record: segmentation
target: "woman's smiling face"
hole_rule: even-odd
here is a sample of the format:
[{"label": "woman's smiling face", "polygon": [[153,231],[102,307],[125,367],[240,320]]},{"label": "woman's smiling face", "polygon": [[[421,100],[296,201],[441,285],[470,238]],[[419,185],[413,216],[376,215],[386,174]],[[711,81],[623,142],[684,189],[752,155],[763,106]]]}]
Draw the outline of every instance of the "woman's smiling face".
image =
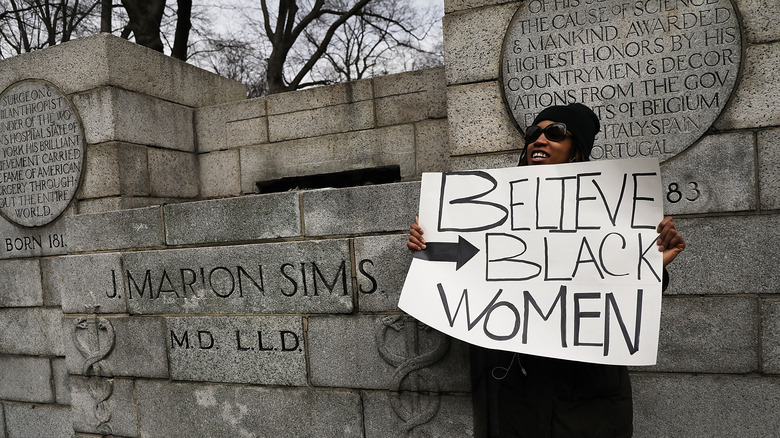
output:
[{"label": "woman's smiling face", "polygon": [[[527,145],[526,160],[528,165],[554,164],[569,163],[573,155],[573,138],[569,132],[562,141],[550,141],[543,132],[537,139]],[[543,129],[555,122],[548,120],[544,120],[537,123],[537,126]]]}]

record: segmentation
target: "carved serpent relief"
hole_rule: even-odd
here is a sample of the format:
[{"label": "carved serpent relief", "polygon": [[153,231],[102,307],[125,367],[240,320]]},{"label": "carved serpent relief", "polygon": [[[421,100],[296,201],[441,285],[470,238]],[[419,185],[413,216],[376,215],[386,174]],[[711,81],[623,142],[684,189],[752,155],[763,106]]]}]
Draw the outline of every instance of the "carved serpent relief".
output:
[{"label": "carved serpent relief", "polygon": [[113,392],[113,373],[106,358],[113,350],[115,343],[115,334],[113,326],[109,320],[96,315],[98,305],[86,306],[94,315],[90,318],[79,318],[75,320],[72,338],[75,346],[84,358],[82,365],[82,375],[89,378],[88,386],[93,400],[93,406],[97,423],[96,429],[99,433],[108,434],[113,433],[108,423],[112,416],[111,410],[108,401]]},{"label": "carved serpent relief", "polygon": [[[375,334],[379,352],[382,358],[395,368],[389,390],[400,392],[391,399],[391,407],[396,414],[403,422],[404,433],[408,433],[417,426],[427,423],[436,415],[440,406],[439,383],[433,374],[427,367],[439,361],[445,354],[449,347],[449,338],[421,323],[409,316],[403,315],[391,315],[383,318],[377,322]],[[420,380],[424,381],[426,390],[432,392],[430,396],[405,405],[402,401],[400,393],[403,382],[409,380],[408,389],[412,391],[420,391]],[[391,329],[403,335],[405,351],[397,353],[389,349],[387,341],[387,332]],[[428,333],[437,338],[438,342],[431,350],[423,353],[420,352],[421,345],[420,338],[420,333]]]}]

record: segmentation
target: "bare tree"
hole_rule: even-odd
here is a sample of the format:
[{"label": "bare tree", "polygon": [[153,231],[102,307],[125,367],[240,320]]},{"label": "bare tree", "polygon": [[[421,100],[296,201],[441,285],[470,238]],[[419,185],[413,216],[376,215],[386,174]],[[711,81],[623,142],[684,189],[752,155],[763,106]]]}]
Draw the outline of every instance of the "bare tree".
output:
[{"label": "bare tree", "polygon": [[205,43],[206,48],[199,50],[197,55],[202,66],[224,77],[244,83],[247,89],[247,97],[258,97],[268,94],[268,90],[265,73],[266,69],[266,59],[262,50],[241,39],[231,37],[227,39],[211,40]]},{"label": "bare tree", "polygon": [[[312,75],[324,78],[331,82],[350,81],[380,74],[387,74],[393,71],[408,70],[412,67],[441,65],[441,48],[436,46],[425,47],[421,44],[430,33],[437,19],[432,17],[429,10],[421,14],[419,10],[414,9],[408,1],[386,0],[372,0],[369,4],[337,30],[328,49],[323,55],[324,62],[315,65]],[[315,23],[304,31],[305,38],[311,45],[315,45],[326,26]],[[345,3],[349,0],[332,0],[341,4]]]},{"label": "bare tree", "polygon": [[192,0],[177,0],[177,15],[174,42],[171,52],[172,57],[182,60],[187,60],[188,54],[188,49],[189,37],[192,26]]},{"label": "bare tree", "polygon": [[[330,3],[326,4],[326,0],[314,0],[299,18],[298,15],[300,9],[296,0],[279,0],[278,8],[274,17],[269,11],[267,0],[261,0],[262,13],[265,32],[272,46],[271,54],[268,59],[267,76],[269,90],[271,94],[297,89],[305,86],[318,84],[323,81],[303,82],[316,63],[326,51],[330,42],[338,28],[364,8],[372,0],[354,0],[348,4],[348,9],[339,9],[337,4]],[[287,80],[284,76],[284,72],[288,56],[294,45],[306,28],[317,19],[327,24],[327,29],[320,40],[315,44],[316,48],[309,58],[300,67],[291,79]]]},{"label": "bare tree", "polygon": [[[106,0],[0,0],[0,59],[67,41],[75,37],[103,32],[115,32],[138,43],[245,83],[250,97],[400,71],[441,63],[441,47],[423,46],[421,42],[437,19],[421,15],[410,6],[411,0],[261,0],[255,8],[255,0],[218,0],[204,4],[194,4],[193,0],[170,2],[163,0]],[[219,12],[231,6],[243,12],[248,25],[233,34],[217,34],[209,22]]]},{"label": "bare tree", "polygon": [[112,30],[112,15],[113,7],[112,0],[101,0],[101,17],[100,32],[110,33]]},{"label": "bare tree", "polygon": [[73,38],[89,32],[95,28],[96,10],[101,0],[82,1],[78,0],[0,0],[0,35],[0,58],[19,54],[69,41]]},{"label": "bare tree", "polygon": [[322,85],[340,81],[357,79],[389,70],[388,66],[399,58],[411,57],[415,53],[428,53],[427,49],[421,46],[420,42],[429,32],[435,19],[416,15],[410,4],[410,0],[278,0],[273,9],[267,0],[261,0],[260,17],[246,15],[250,28],[255,27],[262,29],[270,47],[266,73],[269,93],[283,92],[314,85]]},{"label": "bare tree", "polygon": [[136,43],[163,53],[163,45],[160,34],[160,28],[165,6],[166,0],[122,0],[122,4],[127,13],[129,20],[122,32],[121,36],[124,38],[129,38],[130,34],[134,36]]}]

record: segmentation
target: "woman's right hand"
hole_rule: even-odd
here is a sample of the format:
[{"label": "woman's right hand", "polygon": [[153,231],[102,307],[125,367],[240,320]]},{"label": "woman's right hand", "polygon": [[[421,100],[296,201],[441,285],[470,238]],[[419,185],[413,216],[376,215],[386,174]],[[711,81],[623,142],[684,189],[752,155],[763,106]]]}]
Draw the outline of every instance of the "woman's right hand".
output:
[{"label": "woman's right hand", "polygon": [[410,229],[410,234],[408,239],[407,244],[408,249],[412,252],[426,249],[425,240],[423,234],[423,229],[419,225],[419,221],[418,217],[415,217],[415,222],[411,224]]}]

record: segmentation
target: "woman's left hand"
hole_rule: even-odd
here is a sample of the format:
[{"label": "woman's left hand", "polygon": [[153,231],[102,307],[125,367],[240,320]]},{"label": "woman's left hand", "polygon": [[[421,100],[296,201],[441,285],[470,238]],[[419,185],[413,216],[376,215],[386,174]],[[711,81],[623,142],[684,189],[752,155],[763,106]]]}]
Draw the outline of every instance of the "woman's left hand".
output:
[{"label": "woman's left hand", "polygon": [[675,259],[679,253],[685,249],[686,244],[681,234],[677,231],[672,217],[668,216],[661,221],[657,228],[659,235],[657,241],[658,249],[663,252],[663,266],[665,267]]}]

